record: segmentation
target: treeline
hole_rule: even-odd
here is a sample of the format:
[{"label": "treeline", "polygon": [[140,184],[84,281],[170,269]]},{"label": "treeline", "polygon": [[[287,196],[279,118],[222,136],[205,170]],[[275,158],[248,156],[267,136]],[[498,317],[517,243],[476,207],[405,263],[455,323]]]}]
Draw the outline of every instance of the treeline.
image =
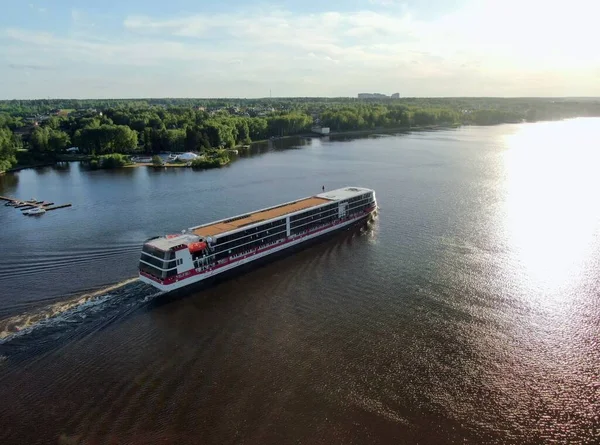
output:
[{"label": "treeline", "polygon": [[[230,114],[226,109],[214,113],[183,107],[165,109],[161,108],[118,107],[105,109],[101,111],[88,111],[80,115],[53,116],[44,118],[34,125],[29,133],[23,135],[27,148],[34,154],[49,155],[62,152],[72,146],[76,146],[84,154],[96,155],[141,152],[151,154],[169,151],[200,151],[211,148],[224,148],[265,139],[272,136],[287,136],[309,132],[313,118],[303,113],[295,112],[280,113],[272,112],[269,116],[261,117],[239,116]],[[10,116],[10,121],[14,132],[27,127],[27,121],[20,117]]]},{"label": "treeline", "polygon": [[555,119],[578,116],[597,116],[600,109],[599,98],[510,98],[488,97],[425,98],[405,97],[398,99],[361,99],[345,97],[332,98],[312,97],[299,98],[219,99],[185,98],[112,99],[89,99],[85,100],[65,99],[7,100],[0,101],[0,114],[6,113],[11,116],[24,118],[37,114],[47,114],[54,110],[81,110],[136,109],[163,109],[174,108],[191,109],[195,107],[203,107],[210,109],[237,107],[250,111],[250,117],[255,117],[252,113],[253,109],[271,109],[276,112],[288,112],[294,109],[308,115],[319,114],[329,108],[340,106],[351,106],[363,104],[400,105],[408,108],[425,109],[448,109],[456,111],[467,110],[495,110],[520,113],[523,117],[528,110],[539,114],[539,118],[548,119]]},{"label": "treeline", "polygon": [[426,109],[410,108],[402,105],[362,104],[352,106],[340,106],[326,110],[321,114],[320,123],[324,126],[330,127],[332,131],[340,131],[363,130],[381,128],[409,127],[416,126],[439,125],[443,124],[450,125],[461,123],[461,114],[455,110],[434,108]]},{"label": "treeline", "polygon": [[50,158],[72,146],[77,146],[82,153],[97,156],[118,153],[139,153],[154,154],[162,152],[204,151],[215,148],[227,148],[257,140],[308,133],[314,124],[330,127],[333,132],[387,128],[408,128],[441,125],[490,125],[502,123],[558,119],[582,116],[600,116],[600,101],[595,99],[485,98],[415,98],[364,100],[348,98],[190,99],[167,99],[111,100],[64,100],[0,101],[0,170],[10,168],[17,161],[24,163]]},{"label": "treeline", "polygon": [[0,114],[0,173],[13,167],[17,164],[17,158],[16,156],[19,149],[22,148],[22,142],[20,137],[13,133],[20,125],[20,121],[9,115],[5,114]]},{"label": "treeline", "polygon": [[201,157],[195,159],[191,161],[191,168],[202,169],[218,168],[230,163],[230,158],[226,150],[211,150]]},{"label": "treeline", "polygon": [[527,102],[511,102],[507,100],[497,100],[497,108],[487,108],[488,103],[484,101],[466,101],[462,103],[458,100],[449,100],[448,105],[453,103],[454,107],[442,107],[444,100],[431,100],[427,107],[416,106],[408,101],[404,104],[392,103],[375,103],[367,101],[350,105],[336,105],[330,106],[320,113],[320,124],[329,127],[334,131],[367,130],[381,128],[407,128],[440,125],[492,125],[504,123],[533,122],[540,120],[552,120],[575,117],[600,116],[600,101],[580,103],[560,102],[539,102],[535,100],[534,104]]},{"label": "treeline", "polygon": [[13,134],[11,130],[7,127],[0,127],[0,173],[13,167],[17,164],[16,154],[21,142],[19,138]]},{"label": "treeline", "polygon": [[113,169],[122,167],[131,163],[130,157],[125,155],[119,154],[107,154],[109,155],[97,156],[93,157],[87,161],[87,165],[91,170],[104,169]]},{"label": "treeline", "polygon": [[[274,136],[285,136],[304,133],[310,130],[312,118],[304,114],[289,113],[264,117],[234,116],[223,110],[211,116],[204,111],[198,111],[187,108],[171,108],[166,110],[140,109],[129,109],[107,110],[105,115],[115,123],[123,125],[137,132],[140,149],[144,152],[150,154],[171,151],[177,152],[186,151],[199,151],[211,148],[227,148]],[[80,148],[88,153],[92,147],[85,133],[83,137],[75,141]]]}]

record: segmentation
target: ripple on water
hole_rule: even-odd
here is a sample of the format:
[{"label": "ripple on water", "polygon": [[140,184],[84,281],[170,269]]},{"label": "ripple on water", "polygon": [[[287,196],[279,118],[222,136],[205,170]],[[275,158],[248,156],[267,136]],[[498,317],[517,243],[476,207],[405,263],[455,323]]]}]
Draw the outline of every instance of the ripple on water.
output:
[{"label": "ripple on water", "polygon": [[[244,160],[218,172],[164,174],[139,170],[127,184],[127,207],[132,219],[106,213],[118,208],[118,201],[104,195],[106,204],[86,226],[94,239],[89,262],[75,241],[51,258],[60,264],[54,279],[77,280],[65,272],[81,262],[83,279],[119,276],[107,266],[135,265],[138,253],[133,243],[118,247],[109,239],[146,234],[149,219],[158,233],[296,198],[301,190],[351,181],[375,188],[382,210],[370,230],[343,234],[249,273],[181,298],[153,297],[156,291],[135,281],[85,300],[79,295],[66,298],[56,317],[62,323],[56,332],[42,327],[0,345],[0,443],[79,439],[94,443],[292,443],[597,443],[600,439],[600,389],[599,256],[595,200],[583,200],[598,178],[578,146],[578,161],[556,157],[555,137],[510,148],[514,136],[540,127],[535,124],[436,132],[432,134],[338,142],[320,140],[318,150],[297,150]],[[529,210],[531,197],[562,185],[570,192],[546,195],[552,236],[545,236],[544,218]],[[30,300],[45,297],[44,308],[59,303],[40,287],[23,301],[9,296],[12,316],[31,312]],[[21,265],[36,274],[30,263],[13,250],[0,266],[0,286],[7,286],[1,268],[17,273]],[[551,144],[542,162],[518,166],[532,150]],[[543,178],[551,183],[520,182],[513,188],[509,183],[560,165]],[[568,219],[553,211],[557,199],[570,198]],[[42,270],[37,277],[53,277],[41,249],[36,255]],[[579,164],[586,164],[576,181],[557,181]],[[538,265],[532,242],[541,242],[545,256]],[[37,237],[8,225],[2,228],[24,237]],[[568,230],[569,217],[578,222],[576,234]],[[576,193],[572,183],[593,185]],[[568,256],[580,252],[588,256],[571,262]],[[103,172],[93,176],[102,185]]]}]

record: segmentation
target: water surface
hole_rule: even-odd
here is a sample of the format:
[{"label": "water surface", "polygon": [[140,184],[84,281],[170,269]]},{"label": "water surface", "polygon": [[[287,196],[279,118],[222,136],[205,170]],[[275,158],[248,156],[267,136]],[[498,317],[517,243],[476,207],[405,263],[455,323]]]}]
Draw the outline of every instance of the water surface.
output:
[{"label": "water surface", "polygon": [[[47,443],[83,440],[94,443],[345,443],[597,443],[600,439],[600,280],[600,206],[597,201],[600,120],[580,119],[562,122],[476,127],[363,139],[294,141],[298,149],[265,145],[225,169],[210,171],[135,169],[90,172],[73,163],[64,168],[27,170],[0,178],[0,194],[73,203],[73,207],[34,218],[22,217],[16,209],[0,208],[0,329],[0,442],[5,443]],[[162,297],[153,289],[134,280],[140,245],[146,238],[319,192],[322,185],[329,189],[350,185],[375,188],[381,210],[372,226],[347,232],[295,255],[203,291],[176,300]]]}]

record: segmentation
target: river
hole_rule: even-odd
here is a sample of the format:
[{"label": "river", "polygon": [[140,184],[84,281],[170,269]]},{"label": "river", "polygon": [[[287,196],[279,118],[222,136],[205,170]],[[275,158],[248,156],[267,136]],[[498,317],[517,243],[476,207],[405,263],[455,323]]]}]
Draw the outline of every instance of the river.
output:
[{"label": "river", "polygon": [[[260,145],[222,170],[130,168],[112,171],[87,171],[77,163],[26,170],[0,177],[0,195],[74,204],[38,217],[24,217],[14,208],[0,207],[0,444],[71,443],[335,444],[419,443],[597,443],[600,439],[600,232],[599,119],[576,119],[567,121],[452,129],[354,138],[280,140]],[[135,279],[141,243],[147,238],[316,193],[352,184],[376,190],[380,211],[371,226],[344,232],[319,244],[208,289],[171,299]]]}]

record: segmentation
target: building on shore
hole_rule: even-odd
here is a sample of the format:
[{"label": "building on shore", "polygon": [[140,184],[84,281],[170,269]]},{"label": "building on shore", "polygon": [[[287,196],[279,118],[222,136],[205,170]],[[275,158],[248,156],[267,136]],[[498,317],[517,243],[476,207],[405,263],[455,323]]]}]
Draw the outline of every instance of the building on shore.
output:
[{"label": "building on shore", "polygon": [[358,99],[397,99],[401,98],[399,93],[394,93],[390,96],[384,94],[378,93],[358,93]]},{"label": "building on shore", "polygon": [[381,99],[390,98],[387,95],[379,93],[359,93],[358,95],[358,99]]},{"label": "building on shore", "polygon": [[313,126],[311,130],[313,131],[311,132],[321,135],[329,135],[330,133],[330,128],[328,127]]}]

